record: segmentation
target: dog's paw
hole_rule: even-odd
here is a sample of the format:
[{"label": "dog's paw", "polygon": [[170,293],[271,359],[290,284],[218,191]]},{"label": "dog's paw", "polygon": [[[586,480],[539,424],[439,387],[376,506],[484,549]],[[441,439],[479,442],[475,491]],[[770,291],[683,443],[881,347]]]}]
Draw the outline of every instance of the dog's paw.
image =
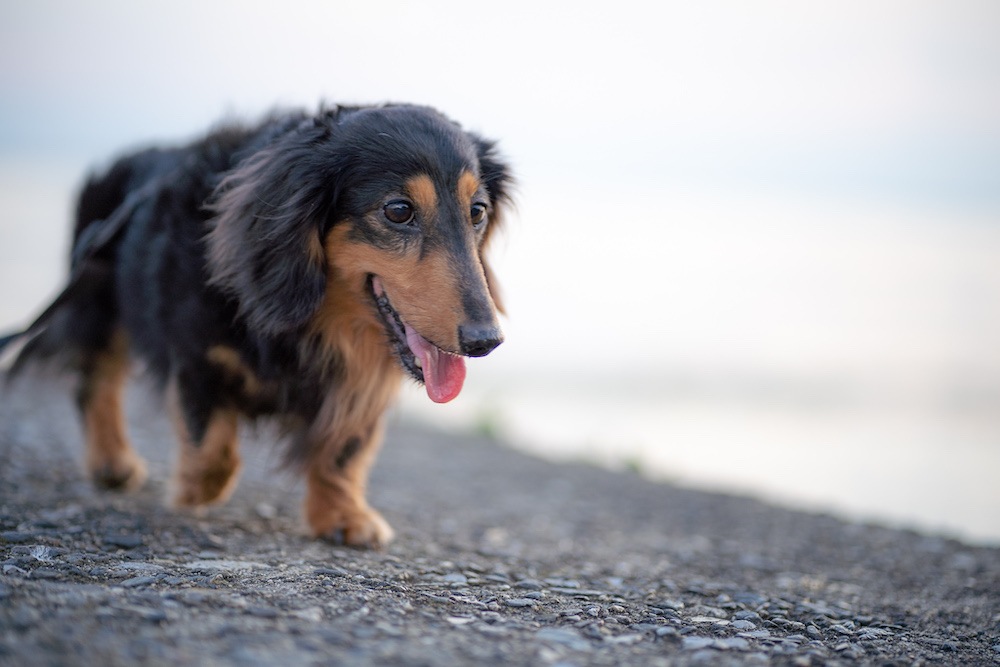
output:
[{"label": "dog's paw", "polygon": [[97,487],[110,490],[131,492],[139,489],[145,482],[148,476],[147,467],[143,459],[131,452],[129,455],[110,460],[98,462],[93,462],[88,466],[92,481]]},{"label": "dog's paw", "polygon": [[224,503],[231,496],[237,485],[241,466],[238,460],[227,460],[222,464],[209,467],[204,469],[188,470],[181,471],[175,479],[175,488],[173,498],[174,506],[180,508],[195,508],[207,505]]},{"label": "dog's paw", "polygon": [[347,512],[335,512],[324,521],[313,522],[312,528],[314,536],[340,546],[347,546],[361,548],[384,549],[394,537],[394,531],[385,519],[374,509],[366,508]]}]

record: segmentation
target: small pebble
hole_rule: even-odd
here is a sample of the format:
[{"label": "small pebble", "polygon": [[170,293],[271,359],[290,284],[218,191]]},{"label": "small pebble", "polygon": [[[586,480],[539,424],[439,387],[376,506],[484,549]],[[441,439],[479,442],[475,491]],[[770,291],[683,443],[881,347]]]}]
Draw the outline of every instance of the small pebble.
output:
[{"label": "small pebble", "polygon": [[663,599],[651,604],[651,606],[664,609],[669,609],[677,611],[684,609],[685,605],[684,602],[670,599]]},{"label": "small pebble", "polygon": [[577,631],[563,628],[543,628],[538,631],[535,636],[538,640],[559,644],[567,647],[573,650],[582,651],[590,650],[591,644],[585,639]]},{"label": "small pebble", "polygon": [[511,607],[518,608],[531,607],[535,605],[536,601],[532,599],[526,598],[512,598],[505,601],[506,606]]},{"label": "small pebble", "polygon": [[254,509],[256,514],[261,518],[266,519],[274,519],[277,515],[277,509],[272,505],[265,502],[261,502],[256,505]]},{"label": "small pebble", "polygon": [[246,609],[247,613],[253,616],[261,618],[274,618],[278,616],[278,611],[270,607],[256,606],[251,606]]},{"label": "small pebble", "polygon": [[0,533],[0,542],[19,544],[30,541],[34,539],[34,535],[30,533],[21,531],[4,531]]},{"label": "small pebble", "polygon": [[580,588],[580,583],[576,580],[554,577],[545,579],[545,583],[551,586],[565,588]]},{"label": "small pebble", "polygon": [[687,650],[693,650],[707,648],[712,646],[716,643],[716,638],[697,636],[687,636],[682,638],[682,647]]},{"label": "small pebble", "polygon": [[745,610],[739,610],[732,615],[735,620],[743,620],[750,621],[756,623],[758,623],[762,620],[759,614],[753,611]]},{"label": "small pebble", "polygon": [[32,571],[30,575],[32,579],[39,579],[50,580],[62,578],[64,572],[51,568],[40,567]]},{"label": "small pebble", "polygon": [[751,592],[739,592],[731,595],[732,600],[738,603],[756,607],[767,602],[767,598],[759,594]]},{"label": "small pebble", "polygon": [[41,615],[37,610],[26,607],[21,607],[14,612],[10,619],[11,624],[15,629],[24,630],[32,627],[41,622]]},{"label": "small pebble", "polygon": [[125,534],[123,535],[106,535],[104,538],[104,544],[111,546],[115,546],[126,549],[132,549],[137,548],[143,545],[143,540],[140,534]]},{"label": "small pebble", "polygon": [[736,630],[741,631],[749,631],[757,629],[757,625],[752,622],[748,620],[736,620],[731,622],[731,627]]},{"label": "small pebble", "polygon": [[715,646],[722,649],[745,650],[749,649],[750,645],[748,641],[741,637],[732,637],[728,638],[724,638],[715,640]]},{"label": "small pebble", "polygon": [[155,577],[147,576],[137,576],[120,582],[120,585],[126,588],[133,588],[150,585],[151,584],[156,583],[157,579]]}]

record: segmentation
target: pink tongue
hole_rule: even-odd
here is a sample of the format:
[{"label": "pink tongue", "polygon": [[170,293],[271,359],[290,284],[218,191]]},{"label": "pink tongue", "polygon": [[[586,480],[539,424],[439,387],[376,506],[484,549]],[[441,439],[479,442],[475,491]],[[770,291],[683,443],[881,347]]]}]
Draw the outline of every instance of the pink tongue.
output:
[{"label": "pink tongue", "polygon": [[463,357],[446,352],[433,345],[409,327],[405,326],[406,339],[411,351],[420,359],[424,376],[424,383],[427,394],[432,401],[439,403],[449,402],[461,392],[466,374],[465,362]]}]

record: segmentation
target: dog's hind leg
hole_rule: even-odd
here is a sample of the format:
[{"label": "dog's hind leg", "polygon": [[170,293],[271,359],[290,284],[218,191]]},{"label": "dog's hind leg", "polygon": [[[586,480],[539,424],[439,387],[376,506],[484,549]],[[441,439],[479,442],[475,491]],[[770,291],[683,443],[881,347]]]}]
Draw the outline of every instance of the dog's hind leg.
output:
[{"label": "dog's hind leg", "polygon": [[133,450],[126,433],[123,409],[123,391],[128,372],[128,343],[124,331],[116,330],[101,349],[91,350],[83,357],[80,369],[81,380],[77,394],[77,401],[82,417],[85,432],[87,469],[96,485],[110,489],[133,490],[142,485],[147,476],[146,464]]},{"label": "dog's hind leg", "polygon": [[197,507],[225,502],[236,487],[241,466],[238,436],[238,412],[234,409],[213,404],[205,389],[212,383],[201,384],[202,378],[194,379],[182,373],[173,380],[169,389],[168,401],[172,411],[180,447],[175,476],[174,504],[178,507]]}]

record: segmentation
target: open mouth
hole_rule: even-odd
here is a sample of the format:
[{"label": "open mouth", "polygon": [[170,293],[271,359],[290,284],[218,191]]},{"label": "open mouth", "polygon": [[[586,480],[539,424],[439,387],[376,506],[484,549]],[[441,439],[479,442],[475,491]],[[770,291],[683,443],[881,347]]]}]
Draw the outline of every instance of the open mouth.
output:
[{"label": "open mouth", "polygon": [[451,401],[460,393],[466,376],[465,362],[463,357],[441,349],[423,337],[402,320],[398,312],[394,309],[377,276],[369,276],[368,284],[395,353],[404,369],[416,380],[424,384],[428,397],[435,402],[440,403]]}]

